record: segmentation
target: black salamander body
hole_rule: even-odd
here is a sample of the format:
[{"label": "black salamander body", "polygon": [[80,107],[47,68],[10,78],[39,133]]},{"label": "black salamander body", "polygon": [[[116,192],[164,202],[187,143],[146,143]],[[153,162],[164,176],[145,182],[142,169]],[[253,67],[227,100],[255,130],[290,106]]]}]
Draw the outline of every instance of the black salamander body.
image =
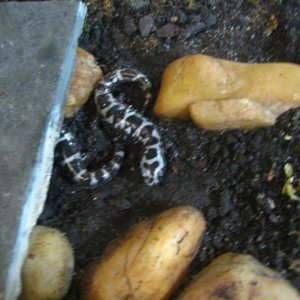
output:
[{"label": "black salamander body", "polygon": [[140,165],[142,176],[144,177],[145,183],[151,186],[159,183],[164,172],[166,163],[161,146],[160,136],[154,124],[139,113],[130,106],[120,103],[113,95],[113,90],[120,84],[128,82],[138,82],[140,85],[146,96],[145,107],[147,106],[152,96],[150,90],[152,85],[145,75],[133,69],[121,69],[107,75],[98,85],[95,94],[95,101],[98,111],[102,118],[116,130],[121,131],[123,136],[139,142],[143,145],[143,153]]},{"label": "black salamander body", "polygon": [[57,142],[56,146],[61,159],[60,164],[70,176],[73,180],[77,182],[84,183],[92,187],[110,180],[118,173],[122,163],[124,156],[124,148],[123,144],[114,139],[114,153],[112,159],[103,165],[102,167],[95,171],[89,171],[87,168],[88,163],[86,157],[82,155],[77,142],[73,134],[66,124],[64,124],[61,133],[61,135]]}]

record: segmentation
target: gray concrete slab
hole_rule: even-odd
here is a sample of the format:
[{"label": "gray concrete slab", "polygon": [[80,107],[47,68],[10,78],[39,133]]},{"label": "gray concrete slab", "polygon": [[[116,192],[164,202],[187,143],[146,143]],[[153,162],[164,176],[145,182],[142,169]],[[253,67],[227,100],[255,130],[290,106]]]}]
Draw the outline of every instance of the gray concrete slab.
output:
[{"label": "gray concrete slab", "polygon": [[59,134],[62,118],[62,111],[65,96],[73,69],[76,53],[77,41],[81,31],[86,10],[85,4],[74,1],[47,1],[45,2],[12,2],[0,3],[0,299],[16,299],[20,290],[20,270],[27,250],[29,234],[42,210],[46,196],[53,162],[53,156],[55,141]]}]

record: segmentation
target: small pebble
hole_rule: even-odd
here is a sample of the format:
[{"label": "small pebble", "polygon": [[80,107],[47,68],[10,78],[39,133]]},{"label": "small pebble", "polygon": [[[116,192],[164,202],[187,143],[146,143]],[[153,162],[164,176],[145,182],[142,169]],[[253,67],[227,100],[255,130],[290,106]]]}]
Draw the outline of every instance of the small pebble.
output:
[{"label": "small pebble", "polygon": [[205,23],[208,28],[213,26],[217,23],[217,19],[216,15],[212,14],[209,14],[207,18],[205,19]]},{"label": "small pebble", "polygon": [[176,23],[178,20],[178,16],[172,16],[170,19],[171,23]]},{"label": "small pebble", "polygon": [[292,136],[287,134],[285,135],[284,136],[284,140],[287,141],[291,140],[292,138]]},{"label": "small pebble", "polygon": [[180,34],[179,39],[184,40],[185,40],[195,35],[206,28],[206,25],[202,22],[198,22],[200,23],[196,23],[189,26]]},{"label": "small pebble", "polygon": [[168,23],[160,28],[157,32],[157,36],[160,37],[166,38],[175,36],[179,30],[179,27],[174,24]]},{"label": "small pebble", "polygon": [[275,203],[273,199],[269,197],[266,198],[268,199],[266,199],[269,206],[272,211],[276,206]]},{"label": "small pebble", "polygon": [[123,23],[123,27],[124,33],[128,36],[130,36],[136,32],[137,28],[137,27],[134,22],[133,18],[127,15],[124,18]]},{"label": "small pebble", "polygon": [[141,37],[148,37],[150,34],[153,27],[154,23],[153,17],[151,15],[147,15],[143,17],[139,20],[139,29]]},{"label": "small pebble", "polygon": [[124,4],[129,6],[131,6],[129,7],[135,11],[142,10],[140,9],[145,9],[150,5],[149,0],[124,0],[123,3]]}]

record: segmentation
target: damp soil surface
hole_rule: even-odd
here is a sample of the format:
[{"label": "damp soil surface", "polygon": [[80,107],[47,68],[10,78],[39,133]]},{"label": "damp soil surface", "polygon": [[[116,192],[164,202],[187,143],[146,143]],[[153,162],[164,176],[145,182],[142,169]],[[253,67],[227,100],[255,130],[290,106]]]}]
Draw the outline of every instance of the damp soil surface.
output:
[{"label": "damp soil surface", "polygon": [[[293,267],[300,256],[300,202],[282,194],[282,188],[286,181],[284,166],[288,163],[294,167],[295,185],[300,177],[300,110],[296,109],[282,115],[274,126],[248,131],[233,130],[219,131],[208,131],[197,128],[189,121],[169,121],[155,118],[152,113],[153,104],[159,89],[162,72],[170,62],[184,55],[202,53],[217,57],[245,62],[272,62],[280,61],[300,63],[300,2],[296,0],[283,1],[279,0],[266,1],[254,0],[223,1],[219,0],[196,1],[158,0],[87,1],[88,15],[80,42],[80,46],[94,54],[104,73],[123,67],[133,67],[148,75],[153,84],[154,99],[151,107],[145,112],[145,116],[153,120],[162,136],[168,162],[166,173],[161,184],[152,188],[144,184],[140,174],[139,165],[141,146],[126,142],[126,156],[121,171],[113,180],[94,189],[88,189],[68,181],[58,166],[54,166],[46,207],[39,222],[58,228],[66,233],[74,248],[76,260],[76,272],[71,289],[65,299],[78,299],[78,281],[84,269],[92,260],[100,255],[107,244],[136,222],[176,205],[191,205],[201,210],[207,221],[207,228],[199,253],[195,258],[186,281],[219,254],[230,251],[252,254],[264,264],[275,269],[288,279],[300,290],[300,270]],[[126,96],[137,108],[143,99],[125,86]],[[111,144],[106,135],[100,135],[104,146],[103,156],[109,155]],[[80,125],[83,136],[87,130]]]}]

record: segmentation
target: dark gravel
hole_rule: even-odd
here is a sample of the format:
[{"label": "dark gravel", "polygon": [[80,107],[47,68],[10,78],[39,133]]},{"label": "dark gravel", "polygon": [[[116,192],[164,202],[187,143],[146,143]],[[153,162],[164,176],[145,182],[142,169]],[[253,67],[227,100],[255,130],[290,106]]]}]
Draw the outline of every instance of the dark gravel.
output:
[{"label": "dark gravel", "polygon": [[[65,300],[78,299],[77,281],[84,268],[91,260],[101,254],[106,244],[136,222],[174,205],[189,204],[202,210],[207,220],[207,228],[200,251],[193,263],[189,277],[211,261],[215,256],[228,251],[234,251],[252,254],[264,264],[273,268],[287,278],[300,290],[300,275],[289,268],[294,260],[300,258],[300,203],[280,194],[285,178],[283,167],[288,162],[292,164],[298,177],[300,134],[300,111],[296,109],[282,115],[274,126],[250,131],[231,130],[214,132],[198,129],[190,122],[177,121],[171,122],[154,119],[162,135],[166,146],[175,144],[179,153],[176,159],[169,161],[166,175],[161,185],[151,188],[144,185],[140,177],[138,163],[141,149],[136,145],[126,145],[126,158],[120,174],[113,181],[94,190],[86,190],[67,181],[55,165],[46,207],[39,222],[59,228],[66,233],[74,247],[76,258],[76,274],[72,288]],[[124,5],[115,1],[89,1],[89,15],[79,45],[95,54],[105,73],[120,67],[134,67],[148,74],[154,86],[154,94],[158,92],[162,73],[166,66],[175,59],[187,54],[203,53],[223,58],[249,62],[287,61],[300,64],[300,2],[295,0],[285,1],[276,0],[268,1],[253,0],[227,1],[218,0],[196,1],[124,1]],[[150,15],[154,22],[149,34],[142,33],[141,20]],[[153,118],[150,108],[146,113],[149,118]],[[162,34],[162,29],[168,27],[168,33]]]}]

